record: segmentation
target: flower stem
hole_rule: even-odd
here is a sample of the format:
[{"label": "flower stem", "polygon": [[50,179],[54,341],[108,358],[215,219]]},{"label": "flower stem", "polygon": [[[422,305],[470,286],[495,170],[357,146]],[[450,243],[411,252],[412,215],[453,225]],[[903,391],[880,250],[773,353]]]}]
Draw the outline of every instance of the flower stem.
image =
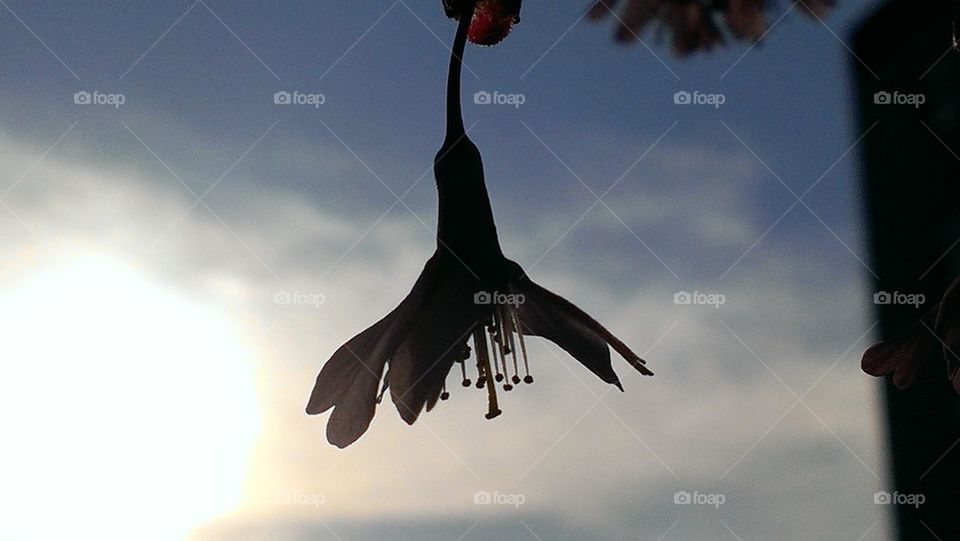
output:
[{"label": "flower stem", "polygon": [[460,102],[461,86],[460,82],[463,56],[467,39],[467,34],[475,11],[476,1],[465,2],[466,8],[463,15],[461,15],[455,39],[451,51],[450,66],[448,76],[447,99],[447,132],[446,137],[448,141],[458,140],[465,135]]}]

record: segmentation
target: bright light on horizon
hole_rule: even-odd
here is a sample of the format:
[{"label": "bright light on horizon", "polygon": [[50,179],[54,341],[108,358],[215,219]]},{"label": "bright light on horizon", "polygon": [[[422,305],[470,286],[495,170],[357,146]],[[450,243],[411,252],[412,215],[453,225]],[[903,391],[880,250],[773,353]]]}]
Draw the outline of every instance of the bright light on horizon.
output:
[{"label": "bright light on horizon", "polygon": [[192,529],[236,507],[243,494],[250,455],[260,428],[253,359],[239,330],[227,315],[149,277],[128,264],[110,257],[86,256],[64,265],[52,266],[18,282],[0,284],[0,355],[4,372],[0,382],[0,476],[3,486],[0,501],[5,517],[0,526],[1,538],[32,539],[76,538],[173,540],[186,538]]}]

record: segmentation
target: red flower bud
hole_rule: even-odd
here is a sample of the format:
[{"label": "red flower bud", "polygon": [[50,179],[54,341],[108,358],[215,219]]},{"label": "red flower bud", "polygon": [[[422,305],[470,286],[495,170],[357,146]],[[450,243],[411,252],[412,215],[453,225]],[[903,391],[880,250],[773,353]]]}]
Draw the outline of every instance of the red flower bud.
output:
[{"label": "red flower bud", "polygon": [[[510,33],[513,25],[519,23],[520,19],[519,14],[521,7],[522,0],[477,0],[467,37],[472,43],[488,46],[498,44]],[[459,20],[466,10],[471,2],[463,0],[444,0],[443,5],[446,13],[451,19]]]}]

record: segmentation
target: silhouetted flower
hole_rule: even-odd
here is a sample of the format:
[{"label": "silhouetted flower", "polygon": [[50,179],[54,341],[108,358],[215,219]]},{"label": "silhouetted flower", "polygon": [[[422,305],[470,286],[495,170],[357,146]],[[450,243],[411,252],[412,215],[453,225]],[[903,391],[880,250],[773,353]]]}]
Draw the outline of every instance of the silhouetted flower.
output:
[{"label": "silhouetted flower", "polygon": [[942,359],[946,361],[947,375],[956,391],[960,394],[960,328],[960,276],[947,289],[941,301],[928,310],[920,319],[904,332],[888,340],[882,341],[872,346],[862,355],[861,368],[868,374],[879,377],[890,375],[895,386],[901,389],[908,388],[927,362]]},{"label": "silhouetted flower", "polygon": [[[724,41],[722,29],[715,21],[722,20],[725,24],[725,30],[735,39],[758,41],[767,30],[768,13],[776,3],[769,0],[729,0],[720,2],[709,0],[599,0],[593,4],[588,13],[588,19],[599,20],[611,15],[617,20],[616,40],[623,43],[634,42],[650,24],[658,23],[670,33],[674,52],[680,56],[711,49]],[[835,0],[808,0],[799,2],[799,8],[806,13],[821,18],[835,4]]]},{"label": "silhouetted flower", "polygon": [[[479,150],[465,135],[460,108],[460,82],[461,62],[469,21],[461,21],[454,45],[448,85],[447,135],[434,163],[439,200],[438,246],[407,297],[388,315],[341,346],[321,369],[306,409],[312,415],[334,408],[327,425],[327,439],[342,448],[357,440],[367,429],[386,389],[404,421],[412,425],[425,407],[427,411],[449,396],[445,383],[448,374],[458,365],[463,386],[484,389],[488,397],[488,420],[500,415],[496,386],[508,391],[521,382],[532,383],[524,336],[540,336],[558,344],[603,381],[623,388],[611,365],[610,346],[642,374],[652,375],[644,361],[594,319],[568,301],[534,283],[517,263],[506,258],[501,250],[487,193]],[[472,379],[467,365],[472,352],[476,367],[476,380]]]}]

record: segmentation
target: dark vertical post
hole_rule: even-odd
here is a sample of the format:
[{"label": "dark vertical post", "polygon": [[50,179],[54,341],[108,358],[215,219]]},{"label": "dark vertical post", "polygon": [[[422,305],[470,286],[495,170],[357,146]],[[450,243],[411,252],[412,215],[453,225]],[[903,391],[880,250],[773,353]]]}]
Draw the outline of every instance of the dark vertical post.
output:
[{"label": "dark vertical post", "polygon": [[[853,63],[861,132],[878,123],[863,144],[863,185],[872,251],[872,267],[878,276],[876,291],[922,293],[929,304],[937,301],[951,279],[960,273],[960,65],[960,52],[949,51],[955,5],[949,0],[891,0],[875,12],[856,30],[854,51],[860,60]],[[948,383],[943,359],[931,358],[911,389],[900,391],[885,381],[883,395],[888,421],[891,482],[880,488],[905,494],[922,494],[926,499],[922,506],[892,505],[899,539],[960,539],[960,400]],[[890,304],[876,306],[882,337],[888,338],[905,329],[924,312],[909,306]],[[895,92],[904,95],[922,95],[925,103],[919,107],[897,102]]]}]

